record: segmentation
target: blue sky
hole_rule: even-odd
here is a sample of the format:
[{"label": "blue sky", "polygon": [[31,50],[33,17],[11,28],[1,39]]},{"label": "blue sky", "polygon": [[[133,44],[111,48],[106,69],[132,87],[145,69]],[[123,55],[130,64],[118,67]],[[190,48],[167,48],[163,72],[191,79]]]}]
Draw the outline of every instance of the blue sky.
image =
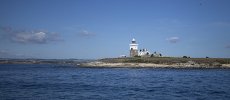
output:
[{"label": "blue sky", "polygon": [[221,57],[230,58],[230,0],[0,0],[0,58],[53,58],[57,59],[70,58],[77,58],[82,59],[93,58],[93,59],[109,57],[117,57],[121,55],[129,55],[129,44],[134,37],[139,44],[139,48],[146,48],[151,52],[157,51],[161,53],[165,56],[174,56],[179,57],[184,55],[194,57]]}]

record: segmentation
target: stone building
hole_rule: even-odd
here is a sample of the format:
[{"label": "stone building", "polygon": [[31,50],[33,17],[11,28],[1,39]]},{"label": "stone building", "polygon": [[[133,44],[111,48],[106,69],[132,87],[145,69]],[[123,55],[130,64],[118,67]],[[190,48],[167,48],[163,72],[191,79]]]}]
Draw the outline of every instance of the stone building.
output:
[{"label": "stone building", "polygon": [[138,44],[137,44],[135,39],[133,37],[131,44],[129,44],[130,46],[130,57],[133,57],[138,56]]}]

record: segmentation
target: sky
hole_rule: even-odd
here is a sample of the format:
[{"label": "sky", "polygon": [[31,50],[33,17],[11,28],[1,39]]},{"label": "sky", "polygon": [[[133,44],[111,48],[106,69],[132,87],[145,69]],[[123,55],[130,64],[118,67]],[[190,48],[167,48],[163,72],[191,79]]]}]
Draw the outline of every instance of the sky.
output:
[{"label": "sky", "polygon": [[125,55],[129,56],[129,45],[134,37],[139,45],[139,50],[144,48],[153,53],[155,51],[165,56],[179,57],[184,56],[197,57],[230,58],[230,0],[0,0],[0,58],[31,58],[54,59],[67,59],[71,58],[80,59],[96,59],[114,57],[118,57],[121,55]]}]

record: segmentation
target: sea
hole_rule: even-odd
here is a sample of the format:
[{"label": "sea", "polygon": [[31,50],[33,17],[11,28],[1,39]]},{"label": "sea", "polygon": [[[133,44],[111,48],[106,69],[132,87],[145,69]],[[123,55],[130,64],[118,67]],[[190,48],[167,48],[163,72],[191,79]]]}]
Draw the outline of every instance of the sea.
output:
[{"label": "sea", "polygon": [[0,64],[0,100],[70,100],[230,100],[230,69],[181,69],[159,68],[95,68],[83,67],[68,65],[42,64]]}]

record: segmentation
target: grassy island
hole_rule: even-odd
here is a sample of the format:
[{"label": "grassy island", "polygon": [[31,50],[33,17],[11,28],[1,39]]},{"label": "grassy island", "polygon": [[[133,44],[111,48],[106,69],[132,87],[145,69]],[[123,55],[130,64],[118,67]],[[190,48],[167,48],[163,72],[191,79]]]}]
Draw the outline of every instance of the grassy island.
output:
[{"label": "grassy island", "polygon": [[96,61],[82,64],[82,66],[95,67],[152,67],[156,68],[160,67],[160,68],[164,67],[169,68],[230,68],[230,58],[189,58],[171,57],[127,57],[125,58],[108,58],[100,59]]}]

